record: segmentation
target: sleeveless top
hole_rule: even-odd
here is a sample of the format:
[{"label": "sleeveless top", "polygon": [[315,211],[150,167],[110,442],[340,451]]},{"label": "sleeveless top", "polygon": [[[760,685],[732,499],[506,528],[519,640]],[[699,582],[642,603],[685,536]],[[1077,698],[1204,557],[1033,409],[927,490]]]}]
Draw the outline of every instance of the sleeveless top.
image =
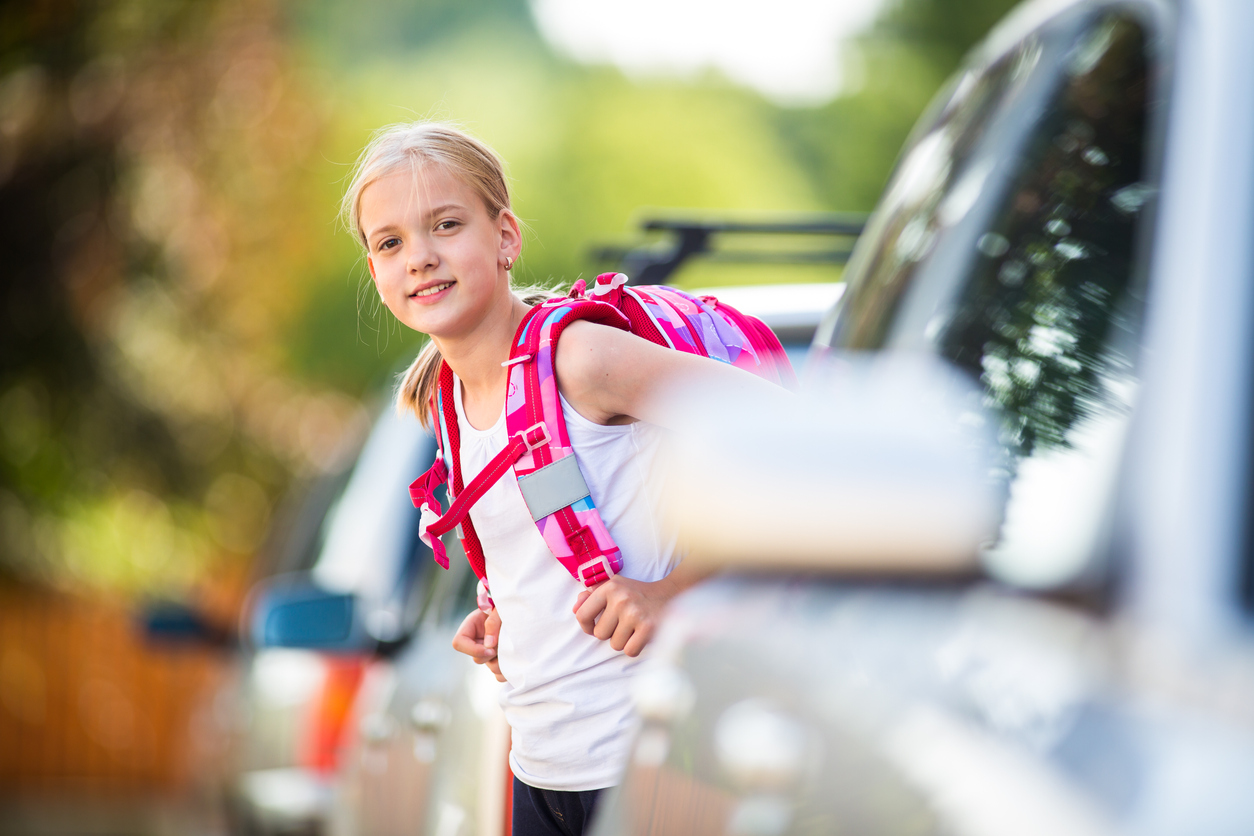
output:
[{"label": "sleeveless top", "polygon": [[[635,725],[627,682],[638,661],[583,632],[571,609],[583,588],[552,555],[535,526],[511,472],[488,491],[469,513],[484,548],[487,577],[502,624],[498,647],[499,666],[506,680],[499,698],[512,731],[511,770],[521,782],[542,789],[576,791],[606,788],[618,782],[626,765]],[[677,564],[674,534],[661,529],[655,482],[649,478],[657,460],[662,428],[642,422],[613,426],[599,425],[583,417],[562,398],[561,402],[574,452],[594,501],[624,557],[623,576],[650,582],[664,578]],[[505,411],[490,430],[476,430],[465,418],[460,380],[455,379],[454,398],[460,432],[460,455],[466,484],[507,444]]]}]

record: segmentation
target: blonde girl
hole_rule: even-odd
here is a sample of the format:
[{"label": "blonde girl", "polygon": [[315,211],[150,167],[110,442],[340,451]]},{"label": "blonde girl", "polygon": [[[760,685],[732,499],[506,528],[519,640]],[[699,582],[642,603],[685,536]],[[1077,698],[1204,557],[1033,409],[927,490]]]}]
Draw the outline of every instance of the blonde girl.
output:
[{"label": "blonde girl", "polygon": [[[623,331],[580,320],[565,330],[554,361],[568,432],[596,505],[624,555],[624,571],[588,592],[549,553],[512,478],[500,480],[476,505],[470,515],[481,540],[496,610],[468,614],[452,646],[490,668],[504,685],[500,699],[512,729],[511,768],[515,777],[514,834],[579,834],[600,790],[616,783],[625,763],[633,724],[625,681],[655,628],[662,607],[682,586],[671,573],[678,563],[673,538],[661,527],[648,475],[657,452],[666,407],[656,393],[671,386],[700,382],[725,387],[747,398],[774,397],[777,387],[731,366],[657,346]],[[506,443],[505,402],[510,343],[532,302],[511,291],[510,271],[521,255],[522,239],[500,160],[490,148],[451,124],[420,122],[383,128],[362,153],[343,202],[348,223],[366,252],[368,269],[381,299],[401,323],[431,337],[399,384],[398,404],[428,425],[431,399],[442,362],[453,370],[462,468],[467,484]]]}]

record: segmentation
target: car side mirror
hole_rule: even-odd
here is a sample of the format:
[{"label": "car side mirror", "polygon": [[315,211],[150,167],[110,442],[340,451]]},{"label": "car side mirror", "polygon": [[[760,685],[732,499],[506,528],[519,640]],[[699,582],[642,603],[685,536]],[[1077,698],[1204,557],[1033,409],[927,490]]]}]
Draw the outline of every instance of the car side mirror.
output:
[{"label": "car side mirror", "polygon": [[359,603],[353,594],[329,591],[319,587],[303,576],[274,579],[260,583],[252,592],[249,613],[249,633],[256,648],[299,648],[334,652],[355,653],[377,649],[377,641],[368,634],[361,623]]},{"label": "car side mirror", "polygon": [[182,602],[170,600],[147,601],[138,612],[141,632],[149,642],[167,647],[206,647],[228,650],[238,647],[238,639],[231,631],[207,618],[203,612]]},{"label": "car side mirror", "polygon": [[993,466],[992,420],[983,411],[980,389],[967,375],[941,361],[917,355],[842,356],[831,352],[818,358],[804,393],[753,404],[698,392],[675,411],[680,419],[666,482],[665,504],[694,568],[754,571],[802,571],[864,575],[973,575],[980,571],[980,548],[994,539],[1001,507]]}]

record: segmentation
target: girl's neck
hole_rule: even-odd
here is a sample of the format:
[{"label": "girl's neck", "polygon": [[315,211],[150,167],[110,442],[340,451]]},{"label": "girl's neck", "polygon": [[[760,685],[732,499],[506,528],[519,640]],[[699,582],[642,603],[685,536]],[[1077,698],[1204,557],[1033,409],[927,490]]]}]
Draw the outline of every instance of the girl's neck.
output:
[{"label": "girl's neck", "polygon": [[465,336],[450,338],[434,338],[445,361],[461,381],[464,407],[473,426],[491,426],[503,405],[508,369],[500,365],[509,358],[513,338],[529,307],[510,292],[507,301],[490,311],[481,324]]}]

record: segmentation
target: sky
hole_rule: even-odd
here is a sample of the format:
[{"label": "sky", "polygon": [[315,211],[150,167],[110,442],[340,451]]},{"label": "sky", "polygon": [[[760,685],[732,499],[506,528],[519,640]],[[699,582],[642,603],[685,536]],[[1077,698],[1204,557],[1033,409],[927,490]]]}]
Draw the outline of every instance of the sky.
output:
[{"label": "sky", "polygon": [[858,84],[856,57],[841,43],[867,26],[887,0],[691,0],[532,0],[533,13],[544,36],[560,51],[584,63],[611,63],[633,76],[662,75],[690,76],[714,68],[737,82],[753,88],[781,104],[818,104]]}]

